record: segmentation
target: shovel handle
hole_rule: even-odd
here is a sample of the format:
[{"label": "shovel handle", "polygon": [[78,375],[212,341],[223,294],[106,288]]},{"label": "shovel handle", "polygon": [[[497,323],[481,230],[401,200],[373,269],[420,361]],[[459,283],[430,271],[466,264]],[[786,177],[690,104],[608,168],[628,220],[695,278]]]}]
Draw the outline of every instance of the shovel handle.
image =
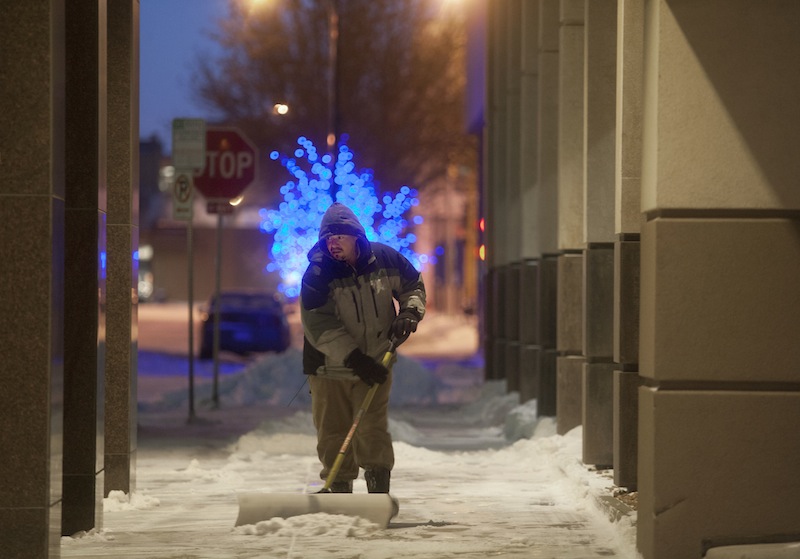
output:
[{"label": "shovel handle", "polygon": [[[330,488],[335,481],[344,459],[347,450],[357,429],[361,419],[368,409],[380,384],[375,383],[368,391],[357,413],[349,431],[343,442],[341,447],[327,478],[321,493],[329,492]],[[392,341],[389,348],[382,358],[382,365],[388,368],[393,354],[394,344]]]}]

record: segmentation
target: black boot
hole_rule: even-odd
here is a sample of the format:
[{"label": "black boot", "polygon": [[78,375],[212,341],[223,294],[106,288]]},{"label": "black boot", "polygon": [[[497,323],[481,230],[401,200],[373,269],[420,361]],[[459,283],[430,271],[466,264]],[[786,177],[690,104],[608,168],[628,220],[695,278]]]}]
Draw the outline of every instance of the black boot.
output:
[{"label": "black boot", "polygon": [[369,493],[389,493],[390,487],[390,470],[383,468],[378,468],[374,469],[366,470],[364,475]]},{"label": "black boot", "polygon": [[330,491],[333,493],[353,493],[353,484],[352,479],[348,481],[335,481],[331,484]]}]

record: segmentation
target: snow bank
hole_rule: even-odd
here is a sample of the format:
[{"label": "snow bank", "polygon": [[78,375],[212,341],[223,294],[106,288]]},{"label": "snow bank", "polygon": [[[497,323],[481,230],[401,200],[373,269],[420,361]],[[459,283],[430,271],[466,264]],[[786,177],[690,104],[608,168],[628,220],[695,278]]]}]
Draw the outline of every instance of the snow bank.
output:
[{"label": "snow bank", "polygon": [[[229,407],[256,405],[286,405],[290,402],[294,405],[310,405],[310,395],[306,384],[307,380],[302,371],[302,350],[291,348],[280,354],[265,354],[238,373],[221,376],[218,386],[219,395]],[[431,372],[414,359],[399,355],[393,369],[394,377],[390,402],[395,405],[433,404],[438,402],[441,384]],[[140,410],[145,411],[171,410],[186,407],[187,393],[185,389],[168,392],[155,402],[140,402]],[[213,387],[206,382],[196,385],[196,401],[210,401]]]},{"label": "snow bank", "polygon": [[276,537],[317,536],[342,537],[364,537],[381,530],[380,526],[360,517],[320,513],[316,513],[286,518],[274,518],[251,525],[245,525],[234,528],[235,534]]},{"label": "snow bank", "polygon": [[114,512],[134,510],[146,510],[155,508],[160,506],[160,500],[156,498],[134,492],[130,496],[123,491],[115,490],[109,492],[109,496],[103,499],[103,510],[107,512]]}]

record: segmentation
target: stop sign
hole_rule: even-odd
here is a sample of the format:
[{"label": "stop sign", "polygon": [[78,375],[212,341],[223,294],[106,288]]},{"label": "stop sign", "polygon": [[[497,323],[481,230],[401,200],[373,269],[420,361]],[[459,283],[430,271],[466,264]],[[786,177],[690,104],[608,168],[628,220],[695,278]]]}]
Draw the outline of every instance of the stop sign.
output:
[{"label": "stop sign", "polygon": [[249,186],[255,181],[257,165],[257,149],[249,139],[238,129],[230,127],[206,127],[206,160],[204,169],[194,177],[194,187],[208,199],[222,199],[229,200],[237,197]]}]

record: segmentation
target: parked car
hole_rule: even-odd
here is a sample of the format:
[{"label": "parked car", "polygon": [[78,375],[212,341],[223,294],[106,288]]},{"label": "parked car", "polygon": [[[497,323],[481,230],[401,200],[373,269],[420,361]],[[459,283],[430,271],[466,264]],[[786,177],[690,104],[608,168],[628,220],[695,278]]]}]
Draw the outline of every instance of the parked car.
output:
[{"label": "parked car", "polygon": [[[280,300],[272,293],[250,292],[222,292],[220,296],[220,338],[219,349],[243,355],[254,352],[283,352],[290,346],[290,328]],[[202,311],[201,341],[199,359],[212,359],[213,349],[215,299],[213,295]]]}]

